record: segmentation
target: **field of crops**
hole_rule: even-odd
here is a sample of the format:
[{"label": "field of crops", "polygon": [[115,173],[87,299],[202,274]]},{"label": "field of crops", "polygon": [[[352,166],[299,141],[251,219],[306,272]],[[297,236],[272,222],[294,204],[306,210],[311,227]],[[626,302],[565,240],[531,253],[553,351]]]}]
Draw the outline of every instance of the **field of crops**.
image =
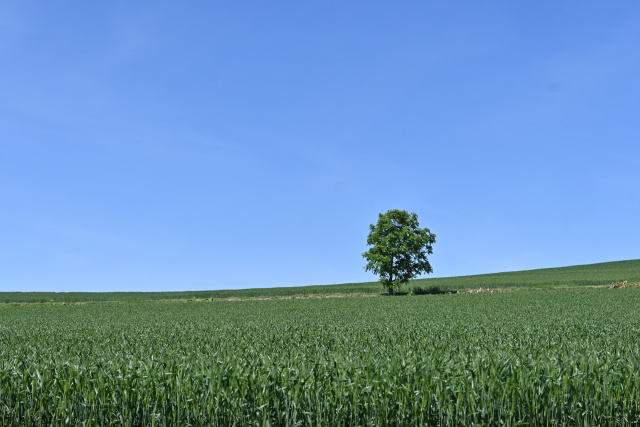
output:
[{"label": "field of crops", "polygon": [[0,306],[0,425],[442,425],[639,425],[640,413],[640,289],[577,289],[510,293],[261,301],[145,302]]},{"label": "field of crops", "polygon": [[[402,289],[406,292],[416,287],[424,290],[459,291],[481,288],[503,289],[507,288],[544,288],[590,286],[602,286],[616,282],[626,281],[633,283],[640,283],[640,260],[630,260],[564,267],[455,277],[416,279]],[[164,292],[25,292],[0,292],[0,303],[96,302],[101,301],[138,301],[184,299],[261,298],[273,298],[293,296],[344,294],[376,294],[385,293],[379,282],[365,282],[330,285],[262,288],[252,288],[232,290],[215,290]]]}]

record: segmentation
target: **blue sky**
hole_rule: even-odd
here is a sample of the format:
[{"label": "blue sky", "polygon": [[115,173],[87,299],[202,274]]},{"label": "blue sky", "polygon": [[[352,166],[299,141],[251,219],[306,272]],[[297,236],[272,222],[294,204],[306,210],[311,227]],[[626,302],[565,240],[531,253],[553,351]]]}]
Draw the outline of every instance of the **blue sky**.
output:
[{"label": "blue sky", "polygon": [[530,269],[640,258],[638,216],[640,209],[640,4],[634,1],[579,1],[518,2],[338,1],[210,2],[49,2],[0,2],[0,291],[148,291],[218,289],[342,283],[377,279],[363,270],[368,225],[389,208],[417,212],[421,223],[438,236],[431,259],[435,277]]}]

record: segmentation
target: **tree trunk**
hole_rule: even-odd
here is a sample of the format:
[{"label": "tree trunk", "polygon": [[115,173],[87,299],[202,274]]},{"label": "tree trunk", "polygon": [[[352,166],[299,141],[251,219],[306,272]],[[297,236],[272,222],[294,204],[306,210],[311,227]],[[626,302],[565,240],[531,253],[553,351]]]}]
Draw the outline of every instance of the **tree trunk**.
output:
[{"label": "tree trunk", "polygon": [[[389,283],[390,285],[388,289],[388,296],[392,296],[394,295],[394,291],[393,284],[394,284],[393,279],[393,273],[391,273],[389,275]],[[395,260],[393,256],[391,258],[391,269],[390,267],[391,272],[395,271],[394,270],[394,262]]]}]

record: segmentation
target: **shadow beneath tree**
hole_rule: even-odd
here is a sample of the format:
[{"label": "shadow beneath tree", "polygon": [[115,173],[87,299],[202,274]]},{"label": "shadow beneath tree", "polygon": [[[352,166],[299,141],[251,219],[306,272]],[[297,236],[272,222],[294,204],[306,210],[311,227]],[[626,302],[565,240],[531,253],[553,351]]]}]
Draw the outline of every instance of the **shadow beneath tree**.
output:
[{"label": "shadow beneath tree", "polygon": [[453,294],[457,294],[458,292],[457,290],[443,289],[437,286],[432,286],[430,287],[413,287],[410,291],[403,293],[398,293],[398,295],[432,295]]}]

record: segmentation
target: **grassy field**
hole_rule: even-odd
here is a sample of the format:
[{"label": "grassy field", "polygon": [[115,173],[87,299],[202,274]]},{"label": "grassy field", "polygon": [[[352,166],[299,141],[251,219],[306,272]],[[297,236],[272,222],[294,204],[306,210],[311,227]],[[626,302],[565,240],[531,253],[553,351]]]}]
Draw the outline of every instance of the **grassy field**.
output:
[{"label": "grassy field", "polygon": [[[502,289],[515,288],[548,288],[586,286],[602,286],[626,280],[630,283],[640,282],[640,260],[630,260],[566,267],[456,277],[417,279],[404,289],[419,288],[426,290],[461,291],[480,288]],[[23,303],[125,301],[225,298],[267,298],[293,296],[348,294],[379,294],[384,291],[378,282],[366,282],[346,284],[315,286],[260,288],[232,290],[173,292],[107,292],[103,293],[83,292],[60,293],[46,292],[0,292],[0,303]]]},{"label": "grassy field", "polygon": [[162,302],[127,302],[118,304],[44,305],[0,305],[0,426],[46,425],[237,425],[390,425],[479,426],[493,425],[564,426],[584,425],[619,426],[640,424],[640,316],[640,289],[576,288],[550,291],[411,296],[384,298]]}]

